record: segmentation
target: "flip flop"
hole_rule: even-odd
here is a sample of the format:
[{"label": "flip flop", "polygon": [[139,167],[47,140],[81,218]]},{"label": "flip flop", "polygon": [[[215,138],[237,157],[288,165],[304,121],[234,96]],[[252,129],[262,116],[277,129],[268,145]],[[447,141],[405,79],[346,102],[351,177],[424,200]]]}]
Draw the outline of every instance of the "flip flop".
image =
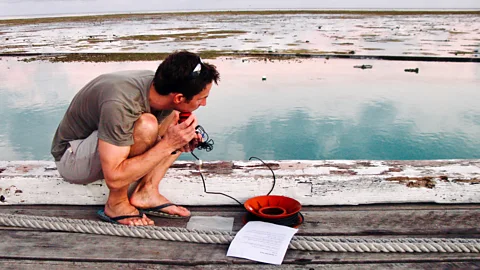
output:
[{"label": "flip flop", "polygon": [[161,211],[161,209],[171,206],[178,206],[178,205],[171,203],[166,203],[155,207],[149,208],[144,209],[146,208],[138,209],[144,212],[145,214],[153,216],[168,218],[174,218],[179,219],[188,218],[191,216],[182,216],[175,214],[169,214],[165,212]]},{"label": "flip flop", "polygon": [[123,219],[132,218],[142,218],[144,213],[140,210],[138,215],[126,215],[114,217],[110,217],[105,214],[104,209],[102,209],[97,211],[97,216],[103,221],[115,224],[126,225],[119,222],[118,221]]}]

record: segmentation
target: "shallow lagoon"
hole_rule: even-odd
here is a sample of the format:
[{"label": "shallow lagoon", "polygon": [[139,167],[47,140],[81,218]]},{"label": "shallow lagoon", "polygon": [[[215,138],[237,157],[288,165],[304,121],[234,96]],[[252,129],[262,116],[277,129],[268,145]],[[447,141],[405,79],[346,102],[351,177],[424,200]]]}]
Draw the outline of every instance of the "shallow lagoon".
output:
[{"label": "shallow lagoon", "polygon": [[[205,160],[244,160],[252,156],[268,159],[425,159],[480,158],[480,109],[479,105],[480,65],[475,63],[413,62],[370,60],[336,59],[271,60],[254,59],[220,59],[206,61],[216,64],[221,72],[222,80],[219,86],[213,88],[207,106],[197,111],[199,122],[216,142],[212,152],[196,151],[197,156]],[[0,160],[51,160],[49,149],[53,134],[70,101],[78,90],[97,74],[125,69],[155,69],[159,62],[95,63],[52,63],[40,61],[26,63],[9,56],[0,61],[0,77]],[[373,65],[372,69],[358,69],[353,66],[362,64]],[[419,74],[404,72],[406,68],[419,68]],[[181,159],[192,159],[190,155],[184,155]],[[262,76],[266,76],[268,80],[262,82]]]}]

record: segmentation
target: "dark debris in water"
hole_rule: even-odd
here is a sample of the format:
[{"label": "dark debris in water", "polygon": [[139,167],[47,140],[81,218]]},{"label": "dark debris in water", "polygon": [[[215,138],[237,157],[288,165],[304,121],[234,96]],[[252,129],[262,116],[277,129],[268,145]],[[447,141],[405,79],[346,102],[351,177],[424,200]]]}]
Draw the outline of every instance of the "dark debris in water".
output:
[{"label": "dark debris in water", "polygon": [[419,74],[417,73],[419,73],[419,69],[417,68],[413,69],[405,69],[405,72],[410,72]]},{"label": "dark debris in water", "polygon": [[372,65],[356,65],[358,66],[354,66],[354,68],[365,69],[371,69],[372,67]]},{"label": "dark debris in water", "polygon": [[[287,60],[309,58],[323,58],[328,61],[330,58],[353,59],[371,59],[382,60],[405,61],[427,61],[462,62],[480,62],[480,58],[450,57],[412,56],[404,56],[386,55],[378,56],[356,55],[354,53],[340,52],[311,52],[304,50],[273,53],[259,52],[255,50],[244,51],[220,50],[217,51],[211,50],[197,52],[204,59],[215,59],[221,57],[226,57],[226,59],[230,59],[243,58],[269,60]],[[0,53],[0,57],[18,57],[18,60],[24,62],[40,61],[61,62],[120,62],[143,61],[160,61],[170,54],[170,52],[160,53],[132,53],[128,52],[122,53],[33,53],[18,52],[14,53]],[[405,69],[405,72],[414,72],[418,73],[418,68],[414,69]],[[369,65],[364,65],[365,70],[369,68]],[[247,60],[242,59],[242,63]]]}]

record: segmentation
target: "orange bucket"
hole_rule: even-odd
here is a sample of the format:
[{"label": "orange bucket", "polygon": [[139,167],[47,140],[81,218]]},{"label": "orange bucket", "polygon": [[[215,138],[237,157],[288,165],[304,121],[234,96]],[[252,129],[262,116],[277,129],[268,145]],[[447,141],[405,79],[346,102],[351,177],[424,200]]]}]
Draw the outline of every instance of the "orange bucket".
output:
[{"label": "orange bucket", "polygon": [[301,209],[301,204],[294,199],[284,196],[270,195],[261,196],[250,198],[243,204],[247,211],[254,215],[262,218],[271,219],[276,219],[285,218],[293,215],[298,213]]}]

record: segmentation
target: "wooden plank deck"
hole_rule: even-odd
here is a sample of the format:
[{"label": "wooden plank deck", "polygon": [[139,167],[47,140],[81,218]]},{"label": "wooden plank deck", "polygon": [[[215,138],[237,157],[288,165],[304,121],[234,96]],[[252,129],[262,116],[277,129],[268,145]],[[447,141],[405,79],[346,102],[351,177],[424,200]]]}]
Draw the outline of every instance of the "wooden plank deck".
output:
[{"label": "wooden plank deck", "polygon": [[[301,202],[305,221],[297,235],[378,238],[430,237],[435,238],[480,238],[480,160],[379,161],[265,161],[275,172],[277,182],[272,194],[289,196]],[[480,269],[480,253],[356,253],[312,252],[288,250],[282,266],[274,266],[237,258],[225,257],[229,245],[201,244],[38,230],[20,228],[0,227],[0,268],[5,269],[85,269],[182,269],[186,268],[203,269],[381,269]],[[53,162],[43,161],[0,161],[0,213],[48,216],[96,220],[95,211],[103,207],[108,191],[103,180],[87,185],[75,185],[65,182],[59,175]],[[241,228],[245,210],[224,196],[204,194],[197,166],[191,162],[176,162],[168,172],[160,187],[160,192],[177,204],[191,205],[192,215],[234,217],[234,232]],[[270,171],[260,162],[205,162],[202,168],[209,191],[226,193],[242,201],[252,197],[266,194],[273,184]],[[157,226],[186,227],[188,220],[154,218]]]},{"label": "wooden plank deck", "polygon": [[[476,253],[356,253],[312,252],[288,250],[282,266],[274,266],[226,256],[228,245],[203,244],[176,242],[122,237],[60,232],[7,227],[0,227],[0,268],[5,269],[82,269],[86,268],[99,269],[182,269],[186,268],[203,269],[350,269],[476,269],[480,269],[480,254]],[[315,206],[305,207],[301,210],[305,217],[305,222],[299,229],[298,235],[333,236],[352,236],[368,238],[420,237],[451,238],[480,238],[480,204],[378,204],[357,206]],[[95,211],[103,206],[21,205],[12,205],[0,207],[0,213],[50,216],[96,220]],[[222,206],[216,207],[196,206],[191,208],[192,215],[234,217],[234,231],[240,229],[245,211],[239,206]],[[186,227],[187,220],[154,218],[157,226]]]}]

